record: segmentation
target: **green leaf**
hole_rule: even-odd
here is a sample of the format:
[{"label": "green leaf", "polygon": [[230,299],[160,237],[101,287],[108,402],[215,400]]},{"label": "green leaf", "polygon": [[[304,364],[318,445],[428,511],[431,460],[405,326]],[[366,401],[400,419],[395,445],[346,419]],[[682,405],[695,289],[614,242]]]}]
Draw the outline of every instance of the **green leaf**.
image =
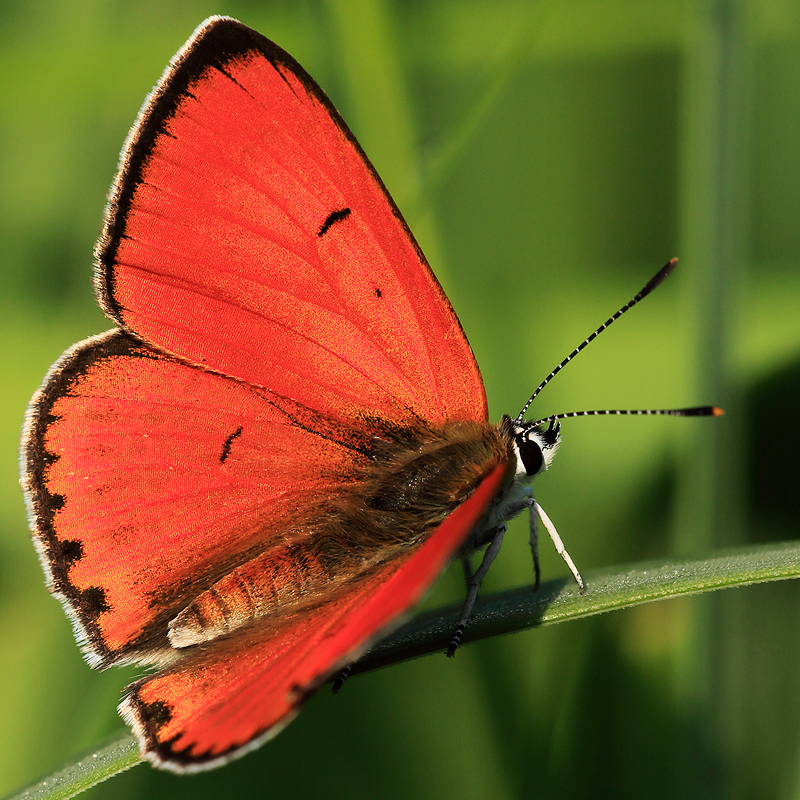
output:
[{"label": "green leaf", "polygon": [[[669,560],[618,567],[584,573],[586,593],[581,596],[571,578],[546,582],[535,594],[530,586],[494,594],[476,604],[463,638],[464,643],[481,639],[675,597],[769,581],[800,577],[800,541],[785,544],[767,545],[725,551],[709,558],[696,560]],[[426,654],[445,650],[457,621],[460,607],[455,605],[418,616],[394,634],[376,645],[354,666],[353,674]]]},{"label": "green leaf", "polygon": [[85,753],[77,760],[68,764],[58,771],[12,796],[13,800],[66,800],[141,762],[136,741],[132,735],[127,733]]}]

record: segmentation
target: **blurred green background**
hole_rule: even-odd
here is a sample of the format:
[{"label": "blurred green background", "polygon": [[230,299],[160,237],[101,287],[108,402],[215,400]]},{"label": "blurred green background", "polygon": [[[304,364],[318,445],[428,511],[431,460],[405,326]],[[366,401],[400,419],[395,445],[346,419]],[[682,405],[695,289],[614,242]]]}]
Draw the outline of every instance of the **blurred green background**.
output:
[{"label": "blurred green background", "polygon": [[[110,327],[92,301],[91,252],[120,147],[144,97],[170,58],[202,19],[215,12],[235,16],[289,50],[332,96],[405,213],[461,319],[485,376],[492,417],[517,412],[543,376],[673,255],[682,257],[674,278],[582,354],[537,400],[533,415],[600,407],[662,407],[717,402],[729,411],[722,420],[582,419],[564,424],[564,443],[552,470],[537,481],[537,493],[581,569],[673,555],[702,556],[720,547],[800,537],[800,48],[800,4],[787,0],[752,2],[689,0],[494,0],[273,2],[6,0],[0,4],[0,340],[3,414],[0,471],[0,795],[49,772],[123,727],[114,710],[120,689],[139,672],[132,669],[94,673],[83,663],[62,610],[47,594],[26,526],[16,474],[16,448],[24,407],[50,364],[73,342]],[[240,761],[206,775],[178,779],[141,765],[90,792],[96,798],[243,796],[356,798],[679,797],[783,798],[800,797],[800,585],[786,582],[661,603],[463,647],[454,661],[435,656],[352,679],[338,698],[323,690],[278,739]],[[525,523],[514,527],[484,587],[488,591],[531,582]],[[427,605],[454,601],[464,592],[458,568],[443,577]],[[544,577],[562,576],[566,568],[544,543]]]}]

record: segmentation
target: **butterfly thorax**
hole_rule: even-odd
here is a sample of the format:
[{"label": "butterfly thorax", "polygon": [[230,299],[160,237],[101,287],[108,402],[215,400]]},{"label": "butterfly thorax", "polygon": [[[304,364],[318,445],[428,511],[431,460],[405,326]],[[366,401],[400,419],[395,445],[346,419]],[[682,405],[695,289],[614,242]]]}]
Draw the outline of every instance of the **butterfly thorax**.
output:
[{"label": "butterfly thorax", "polygon": [[511,462],[513,455],[508,439],[498,427],[487,423],[459,422],[436,428],[415,430],[403,442],[374,441],[371,454],[372,466],[369,477],[364,481],[364,497],[348,508],[348,513],[367,512],[373,530],[369,536],[358,536],[368,548],[374,541],[399,542],[412,545],[424,539],[427,533],[442,522],[454,509],[469,497],[483,478],[502,461]]}]

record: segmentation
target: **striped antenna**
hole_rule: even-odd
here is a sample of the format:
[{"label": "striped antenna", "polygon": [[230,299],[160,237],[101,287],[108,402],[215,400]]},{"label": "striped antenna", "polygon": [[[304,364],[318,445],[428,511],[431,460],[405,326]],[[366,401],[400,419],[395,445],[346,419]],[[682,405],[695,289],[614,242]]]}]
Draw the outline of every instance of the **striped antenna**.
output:
[{"label": "striped antenna", "polygon": [[[673,258],[626,304],[598,328],[562,361],[540,384],[529,399],[515,421],[521,423],[525,414],[533,401],[541,391],[557,373],[601,333],[626,312],[649,294],[667,278],[677,264],[678,258]],[[666,414],[676,414],[676,411],[600,411],[596,412],[583,412],[570,414],[570,416],[598,414]]]},{"label": "striped antenna", "polygon": [[663,415],[687,417],[692,416],[723,416],[724,410],[715,406],[700,406],[680,409],[649,409],[627,410],[597,410],[575,411],[553,415],[536,421],[534,425],[539,426],[543,423],[569,418],[585,416],[618,415]]}]

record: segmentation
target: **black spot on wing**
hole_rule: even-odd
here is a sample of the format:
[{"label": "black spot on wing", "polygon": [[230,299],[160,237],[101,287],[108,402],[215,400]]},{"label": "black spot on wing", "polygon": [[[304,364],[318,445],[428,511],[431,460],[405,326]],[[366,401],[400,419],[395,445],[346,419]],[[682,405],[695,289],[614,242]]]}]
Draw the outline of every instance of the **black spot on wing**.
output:
[{"label": "black spot on wing", "polygon": [[153,729],[157,731],[170,721],[172,717],[172,711],[170,706],[166,703],[162,701],[156,701],[149,704],[143,704],[142,709],[142,716]]},{"label": "black spot on wing", "polygon": [[90,587],[77,593],[77,604],[83,614],[92,619],[96,620],[100,614],[110,611],[111,607],[108,603],[106,597],[105,590],[100,587]]},{"label": "black spot on wing", "polygon": [[51,558],[68,570],[71,565],[82,558],[83,554],[83,546],[81,542],[77,540],[61,540],[55,539],[49,554]]},{"label": "black spot on wing", "polygon": [[342,208],[344,209],[337,210],[333,212],[327,217],[318,231],[317,236],[322,237],[332,226],[332,225],[347,218],[351,213],[351,208]]},{"label": "black spot on wing", "polygon": [[232,442],[241,435],[244,427],[239,426],[224,442],[220,458],[220,463],[224,463],[230,454]]}]

